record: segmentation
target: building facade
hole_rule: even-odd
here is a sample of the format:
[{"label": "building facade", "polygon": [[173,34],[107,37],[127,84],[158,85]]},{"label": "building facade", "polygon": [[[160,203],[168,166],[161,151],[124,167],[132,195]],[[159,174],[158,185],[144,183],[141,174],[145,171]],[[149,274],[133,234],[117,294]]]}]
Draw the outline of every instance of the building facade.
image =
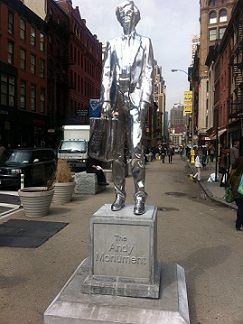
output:
[{"label": "building facade", "polygon": [[198,108],[198,131],[199,139],[203,140],[204,137],[207,136],[206,131],[210,128],[208,114],[209,109],[208,92],[208,68],[206,64],[206,60],[209,52],[209,47],[220,41],[222,39],[230,18],[232,9],[237,0],[200,0],[200,44],[199,55],[200,59],[199,68],[199,85]]},{"label": "building facade", "polygon": [[0,106],[0,142],[7,147],[21,145],[40,145],[44,143],[46,130],[48,126],[47,101],[47,51],[46,47],[47,39],[47,23],[27,7],[20,0],[1,0],[0,5],[0,81],[1,79],[0,88],[1,97]]},{"label": "building facade", "polygon": [[92,98],[100,98],[100,91],[102,67],[102,45],[98,40],[96,35],[92,35],[88,28],[87,28],[85,19],[82,19],[78,7],[74,8],[72,6],[72,1],[68,0],[58,0],[57,3],[64,11],[67,15],[69,19],[69,60],[68,77],[69,87],[68,100],[65,115],[65,119],[64,123],[69,124],[79,123],[80,124],[88,124],[89,122],[88,110],[89,106],[89,100]]},{"label": "building facade", "polygon": [[40,0],[36,1],[26,0],[1,0],[0,5],[0,45],[1,49],[0,54],[0,90],[1,94],[0,119],[0,144],[6,146],[47,146],[56,147],[61,135],[60,131],[63,124],[87,124],[89,120],[88,111],[90,98],[99,98],[100,90],[102,63],[102,46],[96,35],[92,35],[88,29],[85,20],[81,18],[78,7],[73,8],[71,0]]}]

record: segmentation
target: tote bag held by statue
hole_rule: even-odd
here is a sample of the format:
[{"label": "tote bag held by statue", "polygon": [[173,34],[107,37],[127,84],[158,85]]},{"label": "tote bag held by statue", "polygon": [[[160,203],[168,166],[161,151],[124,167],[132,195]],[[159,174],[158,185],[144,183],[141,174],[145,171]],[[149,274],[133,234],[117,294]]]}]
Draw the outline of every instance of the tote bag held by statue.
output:
[{"label": "tote bag held by statue", "polygon": [[118,120],[114,118],[90,118],[90,128],[89,151],[89,155],[90,157],[104,162],[108,162],[112,161],[115,157],[117,153],[119,137],[117,133],[118,131]]}]

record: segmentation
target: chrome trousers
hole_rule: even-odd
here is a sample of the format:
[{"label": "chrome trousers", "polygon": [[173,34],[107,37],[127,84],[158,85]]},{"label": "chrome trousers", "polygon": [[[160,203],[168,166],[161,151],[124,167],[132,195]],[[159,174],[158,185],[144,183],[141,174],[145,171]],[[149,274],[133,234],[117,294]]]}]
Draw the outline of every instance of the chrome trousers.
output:
[{"label": "chrome trousers", "polygon": [[[147,105],[143,104],[143,107],[135,107],[130,104],[129,106],[125,105],[119,107],[118,115],[119,127],[118,125],[119,147],[117,157],[113,161],[112,173],[116,194],[121,196],[125,199],[126,195],[125,186],[125,180],[126,157],[127,155],[131,162],[131,171],[134,181],[135,190],[134,199],[141,196],[145,200],[147,196],[145,189],[145,162],[142,141],[143,132],[147,113]],[[127,147],[128,152],[125,151]]]}]

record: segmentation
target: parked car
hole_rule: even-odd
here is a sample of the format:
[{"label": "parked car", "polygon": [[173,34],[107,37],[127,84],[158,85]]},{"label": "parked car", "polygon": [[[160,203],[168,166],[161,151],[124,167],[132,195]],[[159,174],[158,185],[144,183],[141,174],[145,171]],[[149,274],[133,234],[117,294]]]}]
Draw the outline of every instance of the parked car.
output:
[{"label": "parked car", "polygon": [[54,151],[52,149],[44,148],[18,148],[6,152],[6,156],[5,161],[0,164],[0,188],[15,188],[19,189],[21,185],[21,174],[25,175],[24,176],[24,186],[39,186],[46,185],[48,180],[53,176],[56,168],[56,160]]}]

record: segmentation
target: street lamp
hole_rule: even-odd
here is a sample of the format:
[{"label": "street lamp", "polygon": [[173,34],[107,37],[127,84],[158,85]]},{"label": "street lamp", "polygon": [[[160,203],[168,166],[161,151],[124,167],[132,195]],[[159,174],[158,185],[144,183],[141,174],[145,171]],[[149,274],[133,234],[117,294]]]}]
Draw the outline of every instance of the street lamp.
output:
[{"label": "street lamp", "polygon": [[183,72],[188,75],[188,72],[184,71],[186,70],[178,69],[171,69],[171,72],[177,72],[178,71]]}]

